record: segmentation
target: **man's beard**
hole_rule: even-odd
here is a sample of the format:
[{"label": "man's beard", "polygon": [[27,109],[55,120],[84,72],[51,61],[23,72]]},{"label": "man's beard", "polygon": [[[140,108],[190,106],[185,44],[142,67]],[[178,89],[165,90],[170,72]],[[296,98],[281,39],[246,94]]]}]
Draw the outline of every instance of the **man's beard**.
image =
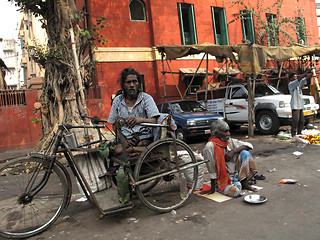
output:
[{"label": "man's beard", "polygon": [[125,89],[125,94],[129,97],[133,97],[137,96],[139,92],[138,89],[132,88],[128,89]]}]

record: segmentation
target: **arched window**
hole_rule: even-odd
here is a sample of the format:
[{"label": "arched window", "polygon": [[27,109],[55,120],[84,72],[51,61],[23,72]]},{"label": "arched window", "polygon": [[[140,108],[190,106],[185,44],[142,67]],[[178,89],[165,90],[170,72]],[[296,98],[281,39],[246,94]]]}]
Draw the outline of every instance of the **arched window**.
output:
[{"label": "arched window", "polygon": [[144,2],[141,0],[131,0],[129,3],[130,20],[133,21],[146,21],[146,17],[145,6]]}]

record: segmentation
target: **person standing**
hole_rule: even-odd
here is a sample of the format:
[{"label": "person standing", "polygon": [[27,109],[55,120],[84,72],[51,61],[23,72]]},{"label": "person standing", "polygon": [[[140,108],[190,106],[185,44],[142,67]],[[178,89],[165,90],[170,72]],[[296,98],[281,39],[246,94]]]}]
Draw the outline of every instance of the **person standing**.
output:
[{"label": "person standing", "polygon": [[[156,105],[153,99],[149,94],[140,91],[141,81],[141,76],[134,68],[126,68],[121,73],[120,81],[122,90],[119,95],[114,98],[110,112],[108,122],[113,124],[118,117],[122,117],[126,120],[127,126],[122,127],[121,131],[128,140],[126,147],[135,146],[148,146],[152,141],[153,136],[152,133],[152,129],[149,127],[138,125],[141,123],[156,123],[160,114]],[[121,144],[117,144],[116,148],[114,152],[117,155],[123,153]],[[139,133],[138,139],[134,133]]]},{"label": "person standing", "polygon": [[304,106],[302,90],[303,87],[310,84],[310,80],[312,76],[312,69],[308,69],[306,72],[298,77],[296,73],[291,73],[290,76],[291,81],[288,86],[291,97],[292,120],[291,129],[291,135],[293,139],[297,134],[301,134],[302,131],[304,126],[304,121],[303,106]]}]

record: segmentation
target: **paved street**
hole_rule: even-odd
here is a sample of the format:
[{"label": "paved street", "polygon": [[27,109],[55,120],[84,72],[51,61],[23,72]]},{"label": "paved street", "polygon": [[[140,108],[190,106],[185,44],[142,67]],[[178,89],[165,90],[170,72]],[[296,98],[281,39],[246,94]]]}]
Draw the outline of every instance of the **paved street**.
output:
[{"label": "paved street", "polygon": [[[153,239],[157,240],[172,239],[246,239],[299,240],[303,239],[312,240],[318,240],[320,235],[319,179],[320,175],[320,146],[287,143],[289,141],[281,141],[271,136],[258,136],[250,140],[254,145],[253,155],[261,174],[266,175],[266,180],[256,182],[258,186],[264,187],[258,193],[267,197],[267,203],[253,205],[244,202],[242,197],[218,203],[197,195],[193,196],[185,206],[174,213],[159,214],[153,212],[145,207],[136,199],[134,208],[125,212],[116,213],[99,220],[99,211],[88,202],[79,202],[73,201],[80,197],[77,186],[73,183],[73,200],[67,209],[53,226],[45,232],[30,239],[38,240],[43,239],[73,239],[77,240],[86,239]],[[299,181],[295,184],[278,184],[279,180],[284,178],[293,178]],[[196,143],[190,144],[194,150],[203,148],[205,141],[199,139]],[[235,137],[245,139],[245,132],[234,133]],[[298,150],[304,154],[297,158],[291,153]]]}]

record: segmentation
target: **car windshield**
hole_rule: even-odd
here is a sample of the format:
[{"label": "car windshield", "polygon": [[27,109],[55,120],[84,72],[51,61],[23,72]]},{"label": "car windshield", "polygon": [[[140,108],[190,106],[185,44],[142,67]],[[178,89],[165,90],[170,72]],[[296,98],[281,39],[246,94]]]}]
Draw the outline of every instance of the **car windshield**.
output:
[{"label": "car windshield", "polygon": [[195,112],[202,112],[207,110],[198,102],[194,101],[180,101],[182,102],[177,102],[171,103],[171,107],[173,112],[176,113]]}]

